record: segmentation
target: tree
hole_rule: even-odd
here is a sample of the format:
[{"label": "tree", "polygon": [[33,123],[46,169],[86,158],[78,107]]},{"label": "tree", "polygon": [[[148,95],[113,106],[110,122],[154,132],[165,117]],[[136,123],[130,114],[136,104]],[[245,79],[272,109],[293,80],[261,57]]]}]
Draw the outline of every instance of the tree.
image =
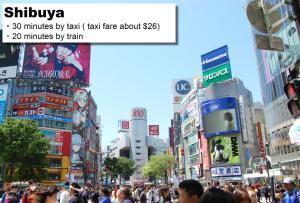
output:
[{"label": "tree", "polygon": [[111,177],[111,179],[114,179],[118,177],[118,171],[119,173],[118,166],[118,162],[117,158],[113,157],[113,158],[108,157],[104,160],[104,164],[106,172],[107,173],[109,173]]},{"label": "tree", "polygon": [[50,147],[49,140],[45,138],[43,134],[39,132],[38,127],[36,121],[30,120],[18,120],[11,118],[7,118],[4,125],[0,126],[0,147],[1,151],[0,156],[0,162],[4,163],[6,167],[6,176],[5,180],[11,181],[18,180],[23,180],[34,179],[38,181],[42,180],[45,176],[47,174],[44,168],[47,167],[48,163],[46,157],[48,153]]},{"label": "tree", "polygon": [[118,159],[117,157],[117,162],[118,166],[117,168],[120,179],[120,183],[123,176],[123,178],[124,178],[132,175],[134,172],[136,168],[135,167],[135,162],[133,160],[123,157],[119,157]]},{"label": "tree", "polygon": [[175,159],[173,156],[164,154],[159,155],[151,156],[149,162],[144,166],[143,170],[144,176],[157,178],[161,178],[166,176],[167,170],[171,169],[175,164]]}]

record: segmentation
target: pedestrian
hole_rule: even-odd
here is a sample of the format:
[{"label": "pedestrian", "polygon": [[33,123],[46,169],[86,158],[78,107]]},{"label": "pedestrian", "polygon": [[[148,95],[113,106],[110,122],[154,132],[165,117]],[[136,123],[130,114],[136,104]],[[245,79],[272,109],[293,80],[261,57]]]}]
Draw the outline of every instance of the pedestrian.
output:
[{"label": "pedestrian", "polygon": [[230,185],[227,183],[224,184],[224,189],[222,189],[226,192],[231,192],[230,189]]},{"label": "pedestrian", "polygon": [[283,203],[299,203],[299,200],[297,196],[297,191],[295,185],[295,184],[292,178],[288,177],[289,178],[285,178],[283,182],[284,184],[285,191],[283,199]]},{"label": "pedestrian", "polygon": [[107,187],[101,187],[100,190],[100,194],[101,198],[100,203],[111,203],[110,197],[110,193]]},{"label": "pedestrian", "polygon": [[204,191],[202,186],[198,181],[191,179],[187,180],[185,180],[179,183],[179,202],[182,203],[199,203],[200,201],[200,199]]},{"label": "pedestrian", "polygon": [[69,203],[83,203],[82,198],[81,194],[80,196],[81,189],[80,185],[77,183],[73,182],[70,186],[70,193],[69,191],[70,198],[68,202]]},{"label": "pedestrian", "polygon": [[258,203],[260,203],[261,199],[261,195],[262,191],[260,187],[258,187],[256,192],[257,198]]},{"label": "pedestrian", "polygon": [[161,188],[160,192],[161,196],[161,198],[159,202],[160,203],[171,203],[171,197],[169,188],[166,186],[162,188]]},{"label": "pedestrian", "polygon": [[251,203],[251,200],[249,195],[246,189],[242,188],[237,188],[234,192],[233,194],[237,202],[238,203]]},{"label": "pedestrian", "polygon": [[135,203],[132,200],[130,196],[130,193],[129,189],[125,187],[121,187],[118,192],[118,201],[121,203]]},{"label": "pedestrian", "polygon": [[266,186],[265,184],[264,189],[263,191],[266,202],[270,202],[270,198],[271,194],[270,196],[270,190],[267,184]]},{"label": "pedestrian", "polygon": [[70,198],[69,191],[68,191],[70,187],[70,183],[67,181],[66,181],[62,183],[61,188],[61,193],[59,199],[59,203],[68,203],[68,202]]},{"label": "pedestrian", "polygon": [[201,203],[236,203],[236,201],[234,197],[231,193],[226,192],[221,189],[215,187],[211,187],[213,188],[210,188],[206,191],[205,191],[200,200]]}]

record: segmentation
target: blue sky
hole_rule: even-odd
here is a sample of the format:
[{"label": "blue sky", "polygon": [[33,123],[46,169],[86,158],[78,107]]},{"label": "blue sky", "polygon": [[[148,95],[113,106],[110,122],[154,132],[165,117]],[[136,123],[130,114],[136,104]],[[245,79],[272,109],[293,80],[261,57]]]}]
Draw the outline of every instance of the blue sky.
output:
[{"label": "blue sky", "polygon": [[[129,119],[130,108],[137,106],[144,107],[148,109],[148,124],[160,124],[160,137],[167,137],[172,115],[172,103],[171,80],[176,79],[193,77],[201,73],[201,64],[200,55],[224,45],[228,45],[233,77],[239,77],[244,83],[246,87],[252,91],[254,101],[261,101],[261,95],[258,77],[254,47],[250,24],[247,19],[245,10],[246,0],[219,0],[215,1],[209,0],[160,0],[144,1],[132,0],[114,1],[95,0],[86,2],[93,3],[176,3],[178,8],[178,45],[93,45],[91,56],[91,85],[90,89],[98,106],[98,114],[102,116],[103,126],[103,147],[117,136],[117,120],[122,119]],[[9,2],[53,3],[57,2],[66,3],[87,3],[83,0],[71,1],[64,0],[38,1],[4,1]]]}]

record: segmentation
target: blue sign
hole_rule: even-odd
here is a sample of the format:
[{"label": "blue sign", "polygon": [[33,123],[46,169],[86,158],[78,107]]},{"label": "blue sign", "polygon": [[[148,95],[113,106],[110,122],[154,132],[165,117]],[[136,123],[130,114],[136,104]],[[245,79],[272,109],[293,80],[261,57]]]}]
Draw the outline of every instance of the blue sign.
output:
[{"label": "blue sign", "polygon": [[201,55],[202,69],[202,71],[204,71],[208,70],[217,66],[219,66],[226,63],[230,63],[229,62],[228,48],[226,44],[225,46],[219,48],[207,53],[203,55]]},{"label": "blue sign", "polygon": [[36,120],[45,119],[57,121],[68,123],[72,122],[72,119],[70,118],[62,117],[58,116],[46,115],[34,115],[30,116],[17,116],[13,118],[20,119],[31,119]]},{"label": "blue sign", "polygon": [[6,101],[0,101],[0,124],[3,124],[5,120],[6,108]]},{"label": "blue sign", "polygon": [[184,95],[190,92],[191,88],[191,84],[187,81],[185,80],[182,80],[178,81],[175,85],[175,89],[178,94]]},{"label": "blue sign", "polygon": [[226,166],[222,167],[217,167],[211,168],[212,176],[213,177],[227,177],[242,176],[241,166]]},{"label": "blue sign", "polygon": [[203,126],[205,134],[207,138],[218,135],[224,135],[228,134],[239,133],[240,129],[238,121],[238,116],[236,108],[237,108],[237,103],[236,98],[232,97],[227,97],[223,98],[220,98],[206,101],[202,103],[202,110]]}]

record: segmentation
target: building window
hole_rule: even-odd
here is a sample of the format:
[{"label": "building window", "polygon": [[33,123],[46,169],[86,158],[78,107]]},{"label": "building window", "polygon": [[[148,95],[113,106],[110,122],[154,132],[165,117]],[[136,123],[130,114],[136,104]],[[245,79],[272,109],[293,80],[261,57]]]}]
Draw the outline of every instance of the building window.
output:
[{"label": "building window", "polygon": [[52,173],[48,173],[48,175],[47,179],[51,181],[58,181],[62,178],[61,177],[60,173],[56,173],[50,172]]},{"label": "building window", "polygon": [[141,147],[140,146],[136,146],[136,149],[140,149]]},{"label": "building window", "polygon": [[142,141],[140,140],[136,140],[137,143],[140,143]]},{"label": "building window", "polygon": [[141,153],[136,153],[136,155],[141,155]]},{"label": "building window", "polygon": [[62,164],[61,163],[61,159],[47,159],[49,160],[49,164],[50,168],[61,168]]}]

